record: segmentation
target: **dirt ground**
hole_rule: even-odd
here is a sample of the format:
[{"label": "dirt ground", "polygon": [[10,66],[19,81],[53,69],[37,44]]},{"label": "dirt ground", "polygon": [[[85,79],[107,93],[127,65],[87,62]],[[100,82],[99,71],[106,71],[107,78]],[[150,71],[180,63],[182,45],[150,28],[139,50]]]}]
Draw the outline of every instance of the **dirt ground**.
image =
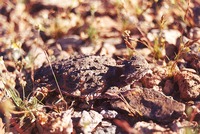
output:
[{"label": "dirt ground", "polygon": [[[125,0],[36,0],[2,0],[0,4],[0,115],[0,133],[26,134],[33,133],[43,134],[96,133],[101,133],[161,134],[196,134],[200,133],[200,44],[200,2],[196,0]],[[137,71],[131,72],[131,66]],[[133,59],[134,55],[140,57]],[[128,75],[133,76],[131,80]],[[128,65],[133,62],[133,66]]]}]

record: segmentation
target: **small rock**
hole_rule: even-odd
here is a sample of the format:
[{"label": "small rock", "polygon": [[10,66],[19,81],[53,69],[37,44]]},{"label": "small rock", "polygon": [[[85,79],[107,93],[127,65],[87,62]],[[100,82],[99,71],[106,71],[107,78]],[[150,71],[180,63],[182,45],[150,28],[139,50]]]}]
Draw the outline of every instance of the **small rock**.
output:
[{"label": "small rock", "polygon": [[107,127],[112,126],[112,123],[107,121],[102,121],[101,124],[102,127]]},{"label": "small rock", "polygon": [[189,32],[189,35],[191,39],[196,39],[200,38],[200,28],[198,27],[193,27],[195,28],[191,28]]},{"label": "small rock", "polygon": [[43,128],[43,132],[41,133],[47,133],[51,132],[51,133],[55,134],[59,133],[68,134],[73,132],[73,126],[71,117],[72,111],[73,110],[66,110],[68,111],[64,111],[60,113],[53,112],[48,114],[48,115],[41,112],[39,112],[41,113],[37,116],[39,117],[41,116],[40,114],[42,114],[42,118],[42,119],[47,117],[48,119],[49,120],[45,123],[41,124]]},{"label": "small rock", "polygon": [[37,67],[41,67],[43,64],[44,63],[47,61],[46,58],[46,57],[45,53],[43,49],[39,47],[37,47],[34,45],[33,45],[29,53],[33,54],[32,57],[36,59],[34,59],[34,63]]},{"label": "small rock", "polygon": [[173,90],[174,86],[174,83],[170,80],[166,80],[163,90],[164,94],[169,95],[173,92],[174,88]]},{"label": "small rock", "polygon": [[189,101],[186,106],[186,114],[189,120],[189,121],[193,122],[191,121],[197,121],[197,123],[200,119],[200,102],[199,101],[193,102],[194,101]]},{"label": "small rock", "polygon": [[140,121],[142,122],[138,122],[134,125],[134,129],[138,130],[139,133],[146,134],[161,134],[165,133],[168,134],[172,134],[173,132],[168,129],[165,128],[157,124],[152,122],[148,123],[149,122]]},{"label": "small rock", "polygon": [[112,56],[116,51],[116,49],[114,45],[109,43],[104,43],[101,49],[100,55],[105,55]]},{"label": "small rock", "polygon": [[198,71],[199,73],[200,71],[200,40],[197,42],[196,42],[189,47],[189,49],[190,51],[184,54],[183,57],[185,61],[188,61],[186,62],[190,65],[188,66]]},{"label": "small rock", "polygon": [[116,134],[116,129],[118,128],[114,125],[112,125],[108,127],[97,127],[96,132],[95,130],[94,134]]},{"label": "small rock", "polygon": [[60,44],[63,50],[65,50],[69,48],[69,47],[73,47],[75,49],[80,49],[80,47],[83,43],[83,42],[80,38],[80,37],[75,35],[71,35],[71,36],[58,39],[56,42],[56,43]]},{"label": "small rock", "polygon": [[159,85],[159,84],[161,81],[162,80],[161,77],[155,74],[146,74],[145,77],[142,78],[141,81],[143,85],[147,88],[153,88],[155,86]]},{"label": "small rock", "polygon": [[197,3],[196,5],[195,3],[195,7],[193,9],[194,17],[194,21],[196,26],[200,27],[200,16],[199,11],[200,13],[200,8]]},{"label": "small rock", "polygon": [[153,89],[149,89],[145,88],[144,89],[138,88],[136,89],[129,90],[127,91],[122,93],[124,99],[114,100],[113,100],[111,104],[114,108],[118,108],[127,111],[132,114],[138,114],[141,116],[164,123],[170,122],[176,118],[180,117],[184,112],[185,110],[185,106],[184,104],[177,101],[170,97],[166,96],[161,92],[157,91]]},{"label": "small rock", "polygon": [[[170,29],[171,30],[163,30],[162,32],[163,36],[165,39],[169,44],[176,44],[176,39],[181,36],[181,34],[178,30],[174,30]],[[158,29],[154,29],[149,33],[147,34],[147,38],[148,37],[150,41],[154,41],[156,37],[158,37],[160,31]]]},{"label": "small rock", "polygon": [[[173,122],[170,126],[170,128],[171,128],[173,132],[180,134],[186,133],[186,130],[189,129],[192,131],[193,127],[194,129],[195,123],[193,122],[194,123],[185,120],[181,121],[177,120]],[[194,134],[194,131],[193,132]]]},{"label": "small rock", "polygon": [[93,110],[91,110],[88,112],[84,110],[82,113],[82,115],[79,122],[79,125],[84,133],[91,133],[98,124],[102,121],[103,117],[102,115],[97,112]]},{"label": "small rock", "polygon": [[143,84],[146,88],[153,88],[154,86],[158,86],[159,84],[162,80],[162,79],[166,78],[167,74],[166,75],[167,70],[161,66],[155,66],[151,67],[152,69],[152,73],[149,73],[144,76],[141,80]]},{"label": "small rock", "polygon": [[176,73],[174,77],[174,82],[175,80],[178,84],[179,89],[180,93],[180,96],[182,99],[187,101],[190,100],[198,99],[200,96],[200,76],[196,74],[191,72],[192,71],[183,71]]},{"label": "small rock", "polygon": [[165,47],[166,53],[167,58],[165,59],[170,60],[172,59],[173,60],[176,56],[178,50],[176,46],[173,44],[166,43]]},{"label": "small rock", "polygon": [[112,119],[116,117],[118,113],[114,110],[102,110],[100,113],[103,117],[108,119]]}]

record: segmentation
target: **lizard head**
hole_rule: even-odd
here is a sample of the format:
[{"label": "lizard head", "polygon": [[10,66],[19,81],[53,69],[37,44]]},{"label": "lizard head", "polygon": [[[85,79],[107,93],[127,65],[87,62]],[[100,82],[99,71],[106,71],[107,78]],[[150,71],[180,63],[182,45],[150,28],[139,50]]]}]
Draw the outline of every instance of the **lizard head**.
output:
[{"label": "lizard head", "polygon": [[134,55],[130,60],[126,60],[122,63],[123,65],[123,72],[121,76],[121,78],[123,78],[125,83],[128,84],[132,84],[136,81],[140,80],[142,77],[148,73],[152,73],[151,69],[150,68],[148,63],[143,56],[139,55]]}]

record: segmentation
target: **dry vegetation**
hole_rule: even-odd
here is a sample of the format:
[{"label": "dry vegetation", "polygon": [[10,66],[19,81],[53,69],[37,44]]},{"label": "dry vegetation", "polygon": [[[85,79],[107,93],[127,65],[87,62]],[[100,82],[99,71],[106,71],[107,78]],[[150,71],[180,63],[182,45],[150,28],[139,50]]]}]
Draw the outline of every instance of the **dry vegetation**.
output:
[{"label": "dry vegetation", "polygon": [[[200,3],[198,0],[106,0],[36,0],[4,0],[0,2],[0,97],[0,133],[10,132],[15,133],[81,133],[121,133],[188,133],[186,134],[200,133],[200,105],[199,101],[200,97]],[[118,59],[129,59],[134,53],[139,53],[144,56],[150,65],[153,73],[145,77],[140,81],[143,87],[153,89],[166,95],[181,103],[185,106],[185,111],[178,118],[165,122],[155,120],[148,116],[144,118],[142,112],[136,110],[138,116],[132,112],[135,111],[122,95],[121,97],[126,107],[124,111],[113,108],[105,110],[100,106],[96,109],[95,105],[98,101],[93,104],[84,103],[77,99],[65,96],[61,91],[55,93],[46,87],[38,88],[34,83],[34,74],[36,69],[46,64],[50,65],[54,61],[69,58],[70,56],[83,54],[90,55],[105,55]]]}]

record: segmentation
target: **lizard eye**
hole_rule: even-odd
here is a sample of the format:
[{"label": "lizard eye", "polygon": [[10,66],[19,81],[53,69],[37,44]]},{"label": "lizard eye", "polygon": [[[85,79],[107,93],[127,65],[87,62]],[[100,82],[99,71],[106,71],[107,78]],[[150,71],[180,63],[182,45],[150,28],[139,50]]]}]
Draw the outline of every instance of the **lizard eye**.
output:
[{"label": "lizard eye", "polygon": [[140,69],[142,67],[140,66],[135,66],[136,69]]}]

